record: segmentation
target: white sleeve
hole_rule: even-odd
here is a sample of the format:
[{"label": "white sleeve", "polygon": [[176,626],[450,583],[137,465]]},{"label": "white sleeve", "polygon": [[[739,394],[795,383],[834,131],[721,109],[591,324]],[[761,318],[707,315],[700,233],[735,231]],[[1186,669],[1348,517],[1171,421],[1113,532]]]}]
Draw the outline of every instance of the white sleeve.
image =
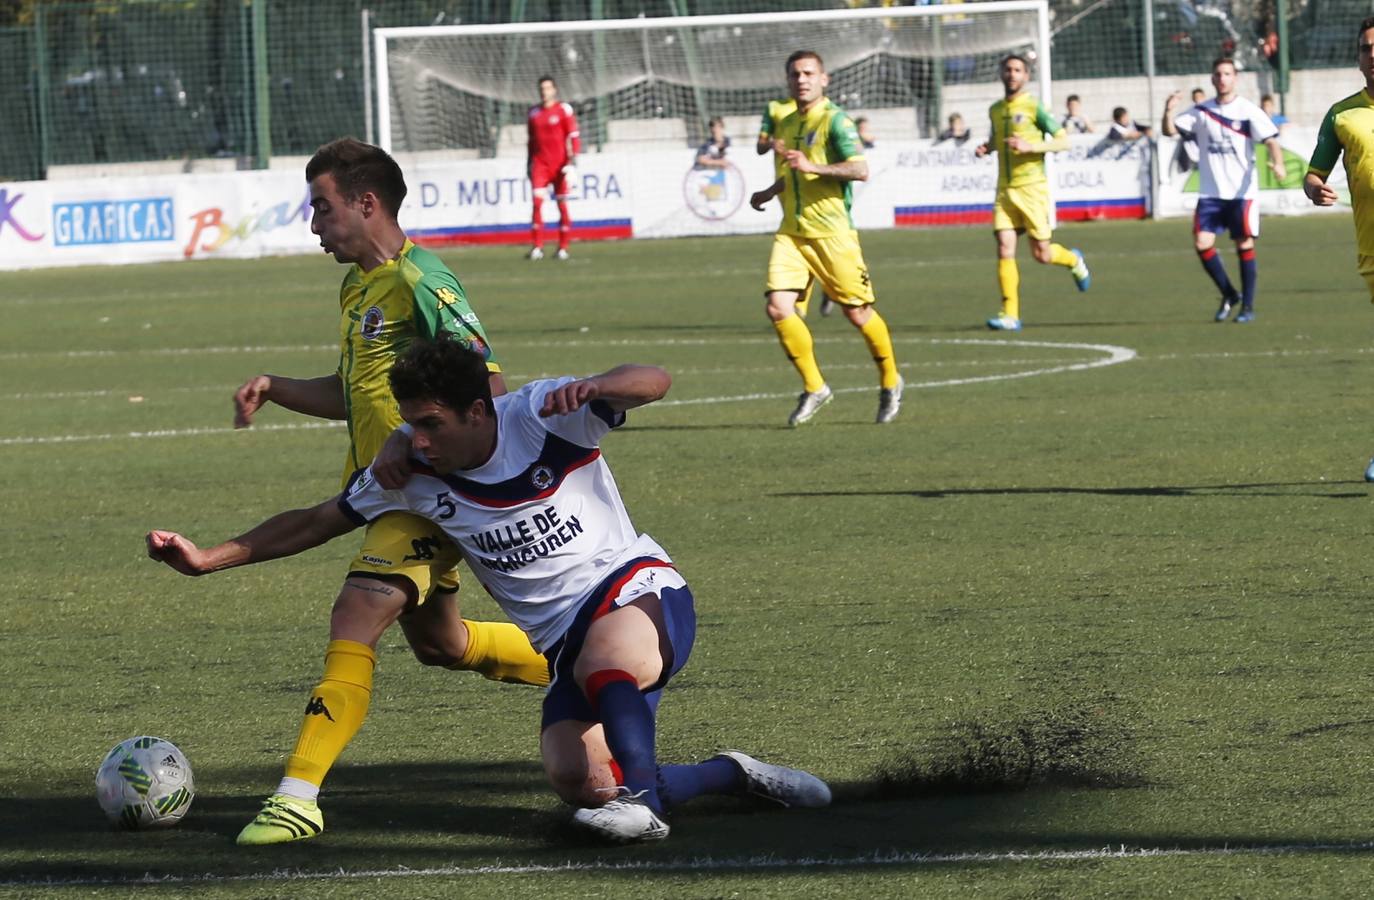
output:
[{"label": "white sleeve", "polygon": [[625,420],[624,413],[613,411],[606,402],[597,399],[568,415],[557,415],[541,418],[539,413],[549,392],[577,380],[570,375],[558,379],[535,383],[529,393],[528,413],[548,431],[577,445],[589,448],[597,447],[602,437],[612,429],[621,425]]},{"label": "white sleeve", "polygon": [[1251,124],[1251,139],[1258,144],[1278,135],[1278,128],[1274,124],[1271,118],[1259,107],[1253,106],[1249,115],[1249,120]]},{"label": "white sleeve", "polygon": [[406,511],[410,509],[403,491],[390,491],[382,489],[376,482],[370,468],[357,470],[338,499],[339,507],[346,517],[361,527],[368,524],[384,513],[394,511]]}]

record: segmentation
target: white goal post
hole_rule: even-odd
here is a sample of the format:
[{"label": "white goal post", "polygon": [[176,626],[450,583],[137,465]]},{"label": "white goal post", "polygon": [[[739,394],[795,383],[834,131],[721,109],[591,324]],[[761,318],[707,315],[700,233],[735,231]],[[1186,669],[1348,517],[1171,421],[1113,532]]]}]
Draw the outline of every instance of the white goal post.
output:
[{"label": "white goal post", "polygon": [[647,18],[494,25],[379,28],[372,33],[378,144],[393,152],[446,154],[451,158],[525,155],[525,110],[538,102],[537,79],[550,75],[579,116],[584,152],[695,146],[706,138],[708,120],[720,115],[736,140],[752,139],[767,101],[787,95],[782,63],[794,49],[812,49],[822,55],[831,78],[828,96],[853,115],[869,117],[880,139],[897,140],[936,136],[948,111],[960,109],[969,125],[981,132],[989,87],[996,84],[998,62],[1006,53],[1024,53],[1034,59],[1034,90],[1051,109],[1049,13],[1046,0],[994,0],[956,5],[827,10],[766,14]]}]

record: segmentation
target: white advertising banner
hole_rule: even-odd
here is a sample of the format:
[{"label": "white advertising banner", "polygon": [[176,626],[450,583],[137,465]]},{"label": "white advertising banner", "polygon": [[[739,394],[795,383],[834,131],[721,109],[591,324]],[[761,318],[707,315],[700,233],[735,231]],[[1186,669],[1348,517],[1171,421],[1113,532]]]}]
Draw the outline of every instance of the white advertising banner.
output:
[{"label": "white advertising banner", "polygon": [[0,184],[0,269],[95,264],[109,264],[217,257],[255,258],[259,256],[319,251],[318,240],[309,231],[310,208],[303,175],[279,172],[247,172],[211,175],[154,176]]}]

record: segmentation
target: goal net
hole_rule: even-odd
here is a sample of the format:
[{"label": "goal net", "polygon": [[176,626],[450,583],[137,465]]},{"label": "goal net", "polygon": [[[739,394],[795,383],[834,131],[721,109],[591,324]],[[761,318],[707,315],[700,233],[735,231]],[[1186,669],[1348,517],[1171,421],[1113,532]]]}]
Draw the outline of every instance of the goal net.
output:
[{"label": "goal net", "polygon": [[987,103],[1001,94],[996,84],[999,59],[1013,51],[1035,59],[1036,92],[1050,105],[1048,19],[1045,0],[996,0],[955,5],[852,9],[769,14],[654,18],[527,24],[376,29],[373,48],[379,143],[396,153],[446,151],[456,157],[524,156],[526,110],[538,101],[537,80],[550,75],[578,115],[584,152],[628,152],[672,146],[691,149],[707,139],[709,119],[720,116],[733,140],[752,142],[767,101],[787,96],[783,62],[792,51],[805,48],[821,54],[830,75],[829,97],[856,117],[865,116],[876,135],[886,141],[935,137],[955,110],[982,133]]}]

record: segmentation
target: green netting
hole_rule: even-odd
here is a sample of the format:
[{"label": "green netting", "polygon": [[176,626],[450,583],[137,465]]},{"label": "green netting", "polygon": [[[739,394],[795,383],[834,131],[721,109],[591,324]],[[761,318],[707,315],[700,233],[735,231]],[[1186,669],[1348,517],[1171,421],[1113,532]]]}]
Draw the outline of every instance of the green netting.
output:
[{"label": "green netting", "polygon": [[37,82],[32,53],[32,32],[27,29],[0,29],[0,104],[3,138],[0,142],[0,181],[32,180],[42,176],[36,113]]},{"label": "green netting", "polygon": [[[367,7],[373,27],[751,13],[875,5],[881,0],[470,0],[466,2],[409,0],[106,0],[99,2],[11,3],[0,8],[1,25],[22,21],[25,27],[0,30],[0,102],[6,121],[0,148],[0,179],[41,177],[47,166],[230,157],[252,164],[261,149],[276,155],[303,154],[341,134],[366,135],[362,12]],[[1235,0],[1155,0],[1154,7],[1154,60],[1159,76],[1208,72],[1213,57],[1230,51],[1252,70],[1274,65],[1260,48],[1273,29],[1273,3]],[[1144,0],[1050,0],[1055,80],[1140,76],[1146,69]],[[1290,0],[1289,53],[1292,68],[1352,67],[1355,24],[1371,12],[1371,0]],[[253,43],[253,3],[265,17],[266,50]],[[684,106],[689,99],[667,93],[664,108]],[[255,96],[259,64],[268,104]],[[959,80],[960,72],[945,72],[944,83]],[[950,18],[960,16],[958,4],[950,3]]]}]

